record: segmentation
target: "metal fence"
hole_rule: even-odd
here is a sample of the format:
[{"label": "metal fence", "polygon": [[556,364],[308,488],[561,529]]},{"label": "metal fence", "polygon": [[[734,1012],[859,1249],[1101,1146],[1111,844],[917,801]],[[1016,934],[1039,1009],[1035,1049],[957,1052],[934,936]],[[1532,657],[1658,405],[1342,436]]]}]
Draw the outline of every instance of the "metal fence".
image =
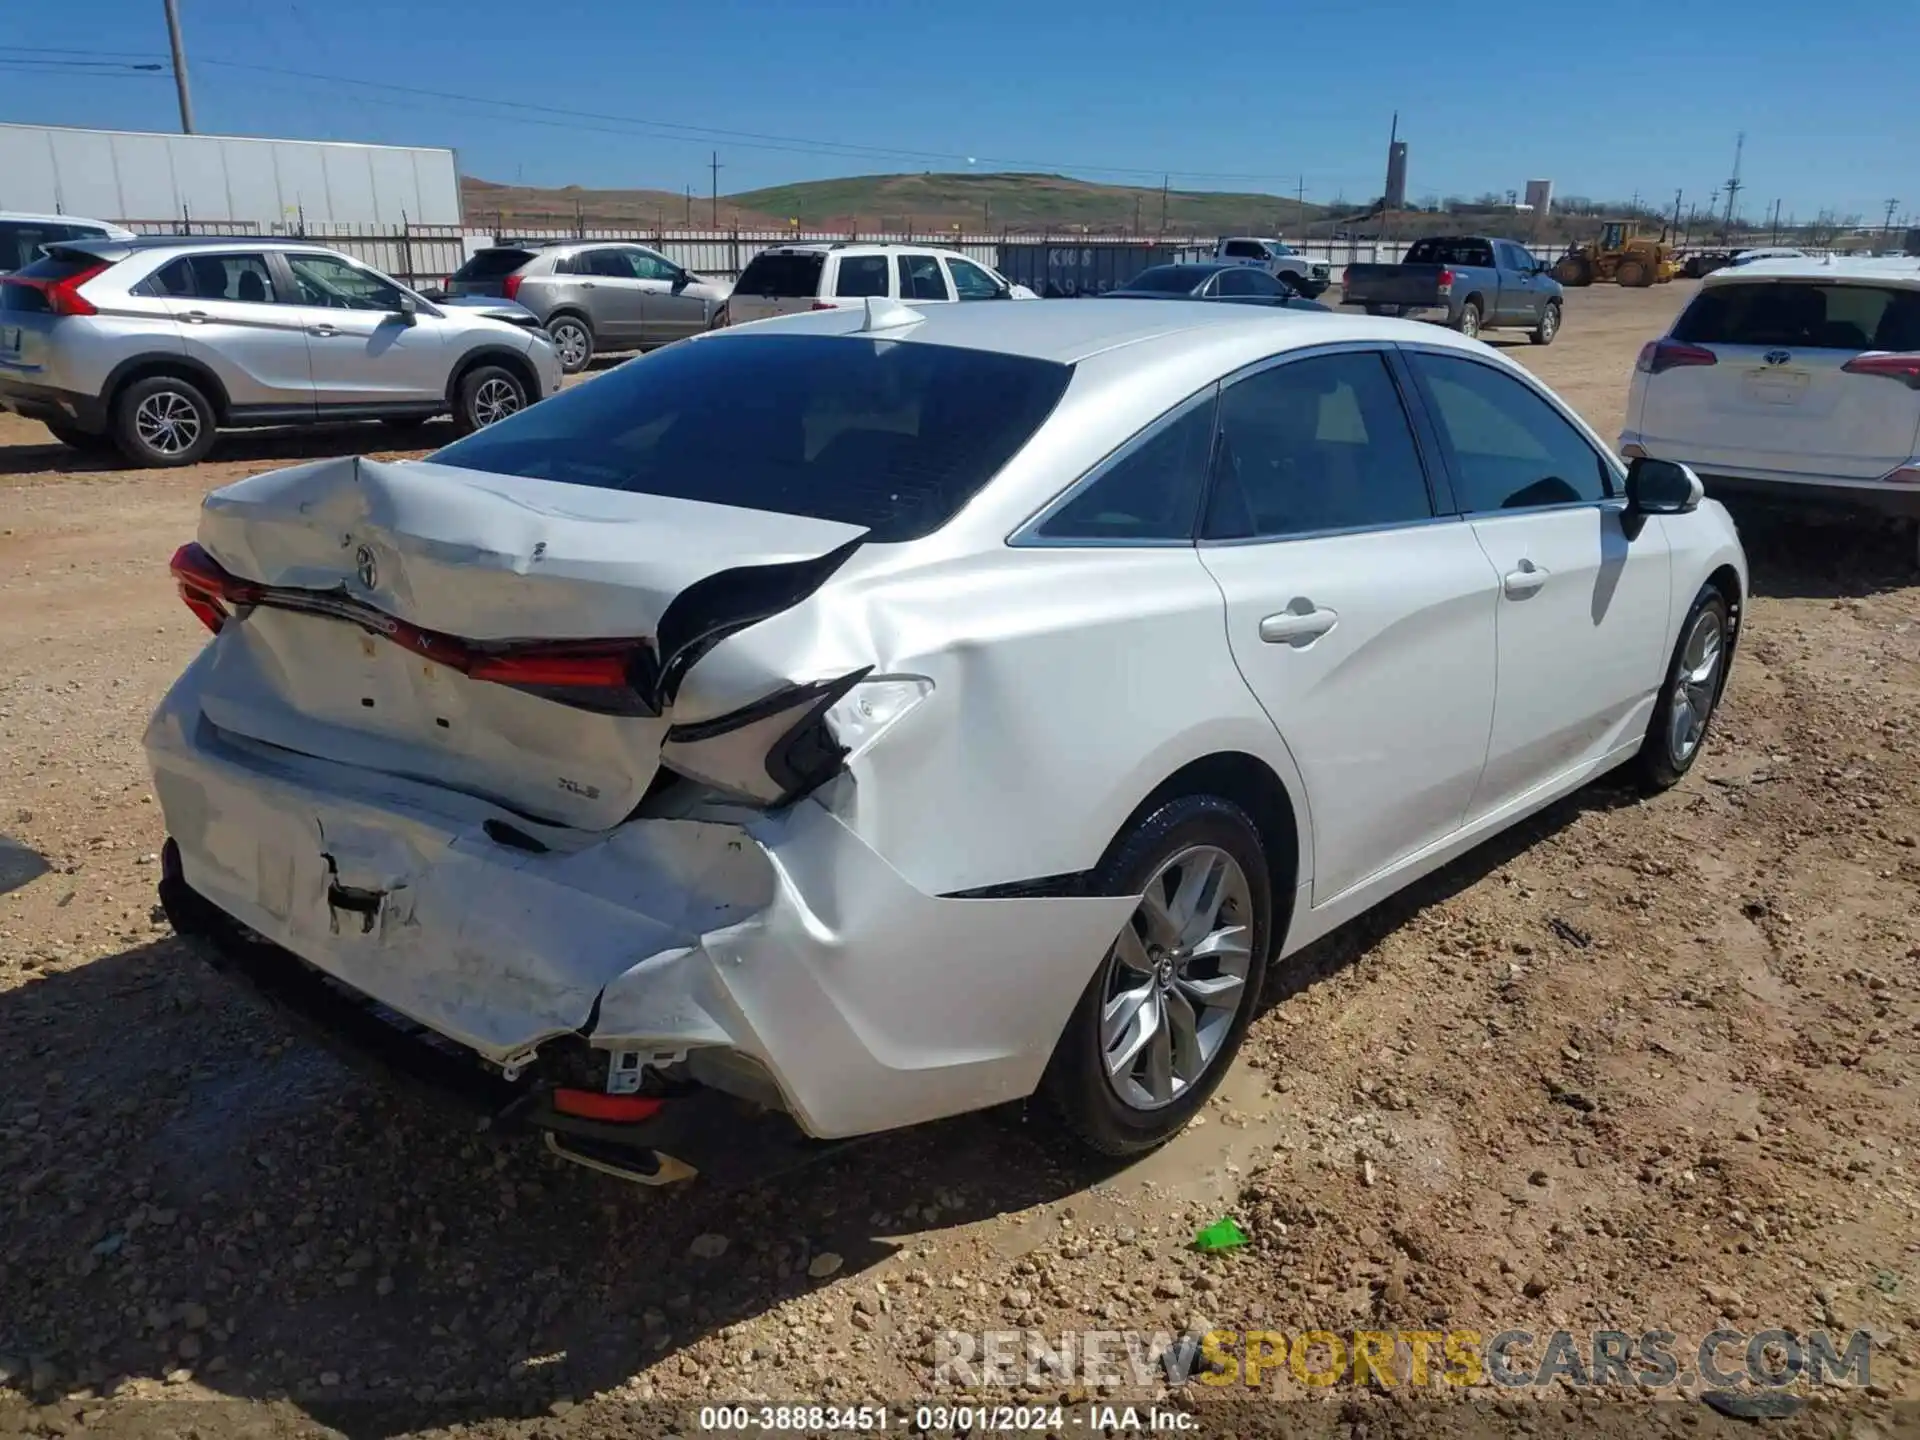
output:
[{"label": "metal fence", "polygon": [[[475,248],[504,239],[545,240],[583,239],[644,244],[696,273],[736,278],[755,254],[772,245],[801,242],[915,243],[952,249],[1001,270],[1001,246],[1041,246],[1090,251],[1167,247],[1177,259],[1199,259],[1211,254],[1216,241],[1205,237],[1146,237],[1128,234],[917,231],[865,232],[722,228],[566,226],[490,230],[411,224],[381,227],[309,223],[291,225],[279,233],[340,249],[418,289],[443,284]],[[1294,241],[1294,248],[1305,256],[1328,263],[1336,284],[1349,263],[1392,263],[1402,258],[1409,242],[1357,238]],[[172,219],[122,221],[129,229],[152,234],[249,235],[269,233],[253,222]],[[1558,252],[1537,246],[1532,251],[1543,260],[1552,260]]]}]

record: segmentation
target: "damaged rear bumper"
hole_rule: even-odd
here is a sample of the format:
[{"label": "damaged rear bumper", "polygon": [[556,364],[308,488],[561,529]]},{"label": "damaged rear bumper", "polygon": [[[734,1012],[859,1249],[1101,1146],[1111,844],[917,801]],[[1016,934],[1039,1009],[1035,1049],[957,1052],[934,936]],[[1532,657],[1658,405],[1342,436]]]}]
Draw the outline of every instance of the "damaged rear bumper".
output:
[{"label": "damaged rear bumper", "polygon": [[945,899],[918,891],[825,807],[812,801],[737,822],[644,819],[592,834],[539,826],[476,797],[274,749],[220,732],[200,712],[196,661],[157,711],[145,741],[169,832],[171,883],[343,990],[397,1013],[509,1085],[557,1048],[586,1046],[607,1085],[618,1056],[786,1111],[808,1137],[841,1139],[1014,1100],[1033,1091],[1071,1009],[1133,904],[1129,897]]}]

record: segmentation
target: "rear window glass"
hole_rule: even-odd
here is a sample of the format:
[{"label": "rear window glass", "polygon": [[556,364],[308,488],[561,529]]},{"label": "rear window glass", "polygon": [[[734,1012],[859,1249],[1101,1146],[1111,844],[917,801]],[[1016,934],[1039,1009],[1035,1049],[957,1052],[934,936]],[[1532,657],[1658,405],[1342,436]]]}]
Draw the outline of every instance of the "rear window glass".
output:
[{"label": "rear window glass", "polygon": [[600,488],[683,498],[864,526],[878,543],[916,539],[940,527],[993,478],[1047,419],[1072,376],[1069,365],[988,351],[858,337],[738,335],[668,346],[436,452],[435,463]]},{"label": "rear window glass", "polygon": [[[45,256],[17,269],[8,279],[18,280],[59,281],[101,266],[101,262],[90,257],[78,256]],[[50,307],[41,289],[24,284],[0,283],[0,312],[25,313],[47,313]]]},{"label": "rear window glass", "polygon": [[1674,337],[1688,344],[1850,350],[1920,350],[1920,291],[1863,284],[1752,281],[1704,287],[1675,325]]},{"label": "rear window glass", "polygon": [[888,264],[886,255],[841,257],[836,280],[835,293],[837,297],[850,298],[884,296],[888,294]]},{"label": "rear window glass", "polygon": [[481,251],[468,259],[453,275],[453,280],[479,280],[500,278],[513,273],[534,257],[533,252],[518,248],[495,248]]},{"label": "rear window glass", "polygon": [[1151,268],[1138,275],[1121,288],[1125,290],[1175,294],[1186,294],[1196,289],[1214,272],[1215,266],[1161,266]]},{"label": "rear window glass", "polygon": [[1468,238],[1447,237],[1421,239],[1412,244],[1405,257],[1405,264],[1434,264],[1489,267],[1493,265],[1492,248],[1486,240]]},{"label": "rear window glass", "polygon": [[765,298],[809,298],[817,296],[825,257],[819,253],[775,254],[762,253],[751,260],[734,288],[734,293]]}]

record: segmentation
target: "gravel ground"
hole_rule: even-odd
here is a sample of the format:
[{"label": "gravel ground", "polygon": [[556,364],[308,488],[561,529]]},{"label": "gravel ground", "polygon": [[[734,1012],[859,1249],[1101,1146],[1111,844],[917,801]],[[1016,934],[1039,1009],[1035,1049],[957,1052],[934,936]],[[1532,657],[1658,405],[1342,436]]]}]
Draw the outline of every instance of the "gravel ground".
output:
[{"label": "gravel ground", "polygon": [[[377,428],[235,438],[187,472],[117,472],[53,445],[37,424],[0,419],[0,1066],[0,1432],[268,1435],[324,1424],[350,1431],[453,1430],[517,1436],[669,1433],[679,1404],[756,1397],[893,1403],[933,1394],[936,1331],[1206,1328],[1672,1330],[1686,1347],[1712,1329],[1872,1332],[1872,1388],[1773,1428],[1861,1436],[1911,1430],[1920,1267],[1912,1164],[1920,910],[1920,589],[1892,532],[1741,515],[1756,583],[1731,688],[1707,754],[1684,785],[1650,802],[1598,785],[1483,848],[1284,966],[1236,1069],[1205,1116],[1164,1151],[1120,1171],[1081,1165],[1018,1113],[974,1117],[888,1138],[757,1190],[646,1193],[466,1128],[336,1067],[208,973],[152,909],[161,829],[137,742],[148,711],[203,637],[171,592],[164,565],[210,486],[294,459],[391,443]],[[1561,1383],[1506,1399],[1476,1387],[1432,1411],[1388,1387],[1314,1392],[1285,1375],[1217,1404],[1212,1432],[1464,1433],[1474,1427],[1705,1434],[1721,1421],[1701,1404]],[[1511,350],[1613,435],[1634,354],[1691,289],[1576,291],[1558,344]],[[1185,1242],[1223,1213],[1252,1235],[1245,1250],[1202,1258]],[[1089,1397],[1058,1383],[1025,1398]]]}]

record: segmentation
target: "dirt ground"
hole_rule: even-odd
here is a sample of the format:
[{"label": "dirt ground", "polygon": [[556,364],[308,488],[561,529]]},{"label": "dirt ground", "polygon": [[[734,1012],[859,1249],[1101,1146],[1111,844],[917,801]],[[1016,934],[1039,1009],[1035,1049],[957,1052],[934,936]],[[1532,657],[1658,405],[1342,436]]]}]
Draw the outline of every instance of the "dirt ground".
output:
[{"label": "dirt ground", "polygon": [[[213,462],[182,472],[118,472],[60,448],[36,425],[0,416],[0,1333],[1,1431],[269,1435],[321,1423],[349,1432],[448,1429],[521,1436],[695,1433],[694,1402],[772,1399],[896,1404],[936,1395],[937,1332],[1204,1329],[1675,1332],[1684,1388],[1587,1387],[1571,1376],[1532,1392],[1456,1389],[1436,1411],[1408,1404],[1404,1385],[1314,1390],[1282,1369],[1258,1389],[1165,1394],[1214,1418],[1212,1433],[1435,1433],[1455,1422],[1541,1433],[1711,1430],[1689,1348],[1708,1331],[1871,1332],[1871,1383],[1773,1428],[1868,1437],[1914,1428],[1920,1336],[1916,961],[1920,961],[1920,595],[1906,547],[1889,531],[1740,515],[1755,578],[1740,656],[1708,753],[1683,785],[1651,802],[1603,785],[1577,795],[1289,962],[1220,1097],[1160,1154],[1120,1171],[1081,1165],[1018,1113],[971,1117],[869,1144],[759,1190],[643,1192],[461,1126],[336,1067],[207,972],[152,908],[162,831],[138,743],[149,710],[204,637],[165,575],[209,487],[286,461],[389,443],[378,429],[229,438]],[[1557,344],[1511,348],[1609,437],[1619,430],[1632,358],[1691,291],[1575,291]],[[1252,1244],[1221,1256],[1192,1253],[1194,1229],[1228,1214]],[[1074,1380],[997,1396],[1078,1405],[1107,1393]],[[1104,1428],[1073,1412],[1052,1433]],[[1110,1393],[1153,1398],[1134,1378]]]}]

